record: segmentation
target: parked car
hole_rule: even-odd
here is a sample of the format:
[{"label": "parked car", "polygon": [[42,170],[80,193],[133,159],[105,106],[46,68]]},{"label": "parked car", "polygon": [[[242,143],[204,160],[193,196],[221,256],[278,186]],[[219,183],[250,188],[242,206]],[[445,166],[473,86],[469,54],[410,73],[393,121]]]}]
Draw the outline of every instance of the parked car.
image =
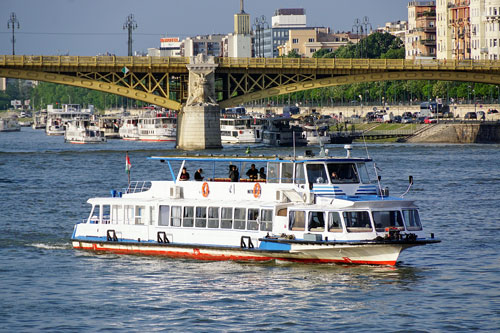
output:
[{"label": "parked car", "polygon": [[402,118],[412,118],[413,116],[411,112],[405,112],[402,114]]},{"label": "parked car", "polygon": [[437,123],[437,119],[429,117],[425,117],[424,122],[426,124],[428,124]]},{"label": "parked car", "polygon": [[405,124],[406,123],[413,123],[413,118],[411,117],[404,117],[401,119],[401,123]]},{"label": "parked car", "polygon": [[396,116],[394,116],[393,121],[395,123],[401,123],[402,121],[402,117],[398,115]]},{"label": "parked car", "polygon": [[491,109],[489,110],[488,110],[487,114],[497,114],[498,112],[499,111],[495,109]]},{"label": "parked car", "polygon": [[475,119],[473,120],[477,119],[477,115],[476,112],[467,112],[464,117],[464,119],[468,119],[470,120]]},{"label": "parked car", "polygon": [[425,123],[425,118],[427,117],[423,117],[424,116],[420,117],[417,117],[416,119],[416,123],[420,123],[421,124]]}]

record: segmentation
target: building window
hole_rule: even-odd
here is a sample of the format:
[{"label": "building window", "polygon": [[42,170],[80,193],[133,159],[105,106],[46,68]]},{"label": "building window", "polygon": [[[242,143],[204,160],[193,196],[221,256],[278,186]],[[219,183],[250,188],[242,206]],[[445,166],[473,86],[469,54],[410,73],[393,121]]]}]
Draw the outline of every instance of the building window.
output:
[{"label": "building window", "polygon": [[316,52],[316,49],[312,48],[310,49],[310,53],[312,53]]},{"label": "building window", "polygon": [[293,40],[292,38],[292,43],[295,44],[299,43],[298,42],[298,39],[294,38]]},{"label": "building window", "polygon": [[314,38],[309,38],[308,42],[314,42],[315,41]]}]

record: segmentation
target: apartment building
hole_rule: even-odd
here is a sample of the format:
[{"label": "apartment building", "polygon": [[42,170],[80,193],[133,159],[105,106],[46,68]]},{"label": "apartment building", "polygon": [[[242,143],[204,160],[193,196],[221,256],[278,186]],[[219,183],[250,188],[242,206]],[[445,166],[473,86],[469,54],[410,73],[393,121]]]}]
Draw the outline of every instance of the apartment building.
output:
[{"label": "apartment building", "polygon": [[318,50],[325,49],[331,52],[336,50],[340,47],[348,44],[349,43],[357,43],[359,40],[359,36],[348,32],[338,33],[331,33],[329,28],[319,27],[312,27],[310,28],[289,30],[289,40],[283,45],[278,47],[279,53],[281,55],[287,55],[289,52],[294,51],[302,57],[311,57]]},{"label": "apartment building", "polygon": [[413,1],[408,4],[408,28],[405,39],[406,59],[428,58],[436,58],[436,6],[434,1],[424,1],[426,2]]}]

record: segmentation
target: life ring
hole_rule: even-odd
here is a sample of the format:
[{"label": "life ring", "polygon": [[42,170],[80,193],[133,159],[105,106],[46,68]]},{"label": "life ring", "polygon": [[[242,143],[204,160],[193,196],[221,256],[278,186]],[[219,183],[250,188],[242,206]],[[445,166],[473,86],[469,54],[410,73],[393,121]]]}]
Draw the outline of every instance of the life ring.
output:
[{"label": "life ring", "polygon": [[259,183],[256,183],[254,186],[253,191],[253,195],[255,198],[259,198],[261,194],[261,187]]},{"label": "life ring", "polygon": [[207,197],[209,194],[209,186],[207,182],[204,182],[202,186],[202,193],[203,197]]}]

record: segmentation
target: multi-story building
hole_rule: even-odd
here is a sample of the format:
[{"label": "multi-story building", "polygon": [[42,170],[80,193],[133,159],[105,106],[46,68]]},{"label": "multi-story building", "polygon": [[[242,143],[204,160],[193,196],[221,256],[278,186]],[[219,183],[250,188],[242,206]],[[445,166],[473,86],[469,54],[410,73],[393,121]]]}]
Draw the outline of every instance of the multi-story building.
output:
[{"label": "multi-story building", "polygon": [[175,57],[179,57],[181,54],[181,47],[182,43],[178,37],[165,37],[160,39],[160,48],[148,48],[147,56],[154,56]]},{"label": "multi-story building", "polygon": [[234,32],[226,37],[223,41],[223,49],[224,47],[223,55],[229,57],[252,57],[252,39],[250,27],[250,18],[249,14],[245,13],[243,5],[243,0],[240,0],[240,12],[234,15]]},{"label": "multi-story building", "polygon": [[289,31],[297,29],[302,29],[306,27],[306,14],[304,8],[290,8],[286,9],[277,9],[271,20],[272,24],[269,28],[265,23],[264,25],[260,24],[254,31],[254,56],[259,57],[279,57],[279,51],[278,47],[285,44],[289,39]]},{"label": "multi-story building", "polygon": [[[500,59],[500,0],[474,0],[474,7],[470,6],[472,11],[472,7],[480,13],[479,28],[476,32],[483,33],[483,42],[480,46],[480,59],[496,60]],[[479,2],[477,6],[475,2]]]},{"label": "multi-story building", "polygon": [[351,33],[330,33],[330,28],[319,27],[314,28],[294,29],[289,31],[289,39],[285,44],[278,47],[280,56],[287,55],[290,51],[294,51],[302,57],[311,57],[318,50],[325,49],[331,52],[336,50],[340,47],[348,44],[349,43],[357,43],[359,40],[359,36]]},{"label": "multi-story building", "polygon": [[437,47],[436,58],[439,59],[452,59],[452,46],[450,16],[450,11],[448,7],[454,0],[436,0],[436,49]]},{"label": "multi-story building", "polygon": [[223,56],[223,40],[227,36],[220,34],[216,34],[212,35],[207,35],[191,37],[186,38],[182,43],[181,50],[181,54],[186,57],[196,56],[199,54],[203,54],[206,56],[212,56],[219,57]]},{"label": "multi-story building", "polygon": [[436,58],[436,6],[434,1],[418,2],[420,1],[413,1],[408,4],[408,28],[405,39],[406,59],[424,58]]},{"label": "multi-story building", "polygon": [[384,26],[385,27],[380,27],[376,29],[377,32],[384,33],[390,33],[390,34],[403,40],[405,39],[406,31],[408,28],[408,22],[399,20],[395,22],[386,22]]},{"label": "multi-story building", "polygon": [[451,36],[452,50],[452,59],[471,59],[471,31],[470,8],[470,0],[455,0],[448,4],[449,11],[449,20]]}]

